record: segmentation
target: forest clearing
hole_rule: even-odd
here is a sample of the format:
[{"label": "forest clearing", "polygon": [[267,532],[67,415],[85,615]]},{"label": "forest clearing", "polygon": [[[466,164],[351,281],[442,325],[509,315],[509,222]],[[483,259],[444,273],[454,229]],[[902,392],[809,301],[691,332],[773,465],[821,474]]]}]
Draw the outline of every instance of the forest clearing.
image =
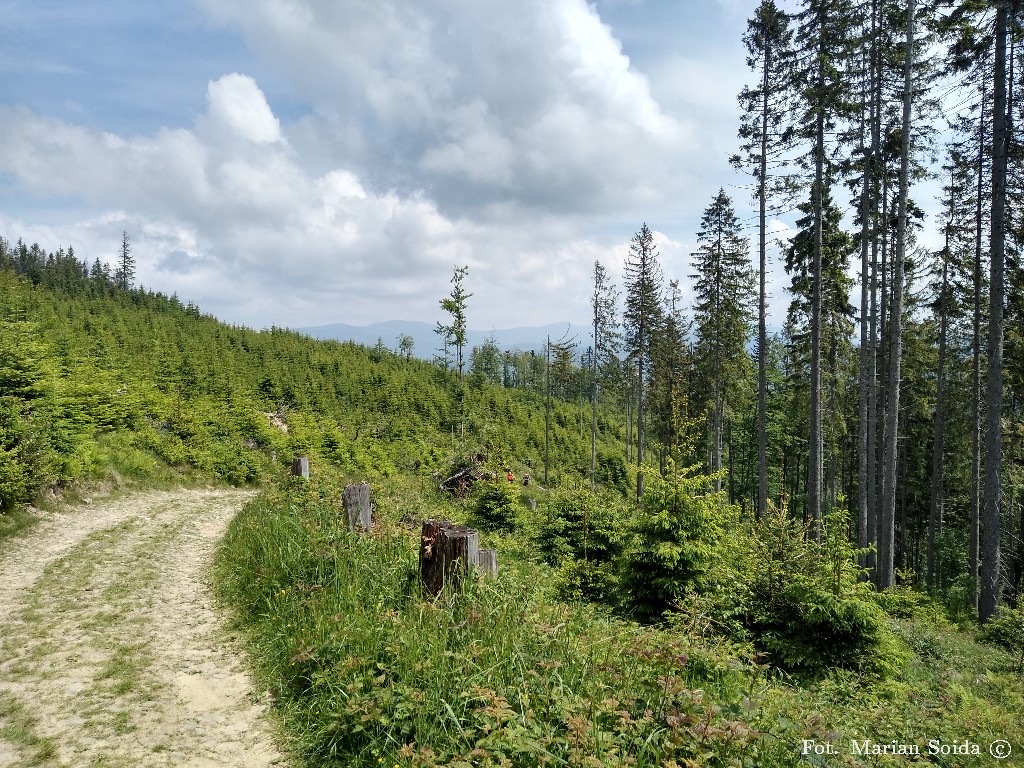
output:
[{"label": "forest clearing", "polygon": [[[39,85],[0,105],[0,227],[0,351],[0,766],[271,765],[415,768],[782,768],[793,766],[1024,765],[1024,93],[1024,0],[812,0],[693,3],[562,0],[512,4],[289,2],[285,35],[276,0],[196,3],[201,22],[139,3],[139,37],[104,52],[164,51],[168,75],[161,96],[130,67],[135,100],[83,88],[82,71],[112,71],[73,46],[37,45],[54,63],[21,53]],[[12,0],[12,45],[80,23],[100,35],[110,11],[89,0],[73,20]],[[397,330],[369,346],[288,330],[335,314]],[[397,315],[437,320],[418,343]]]}]

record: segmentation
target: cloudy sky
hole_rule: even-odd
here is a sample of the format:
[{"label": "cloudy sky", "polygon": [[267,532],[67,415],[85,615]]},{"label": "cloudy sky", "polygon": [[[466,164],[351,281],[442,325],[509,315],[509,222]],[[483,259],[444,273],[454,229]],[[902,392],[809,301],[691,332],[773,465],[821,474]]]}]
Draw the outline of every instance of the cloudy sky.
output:
[{"label": "cloudy sky", "polygon": [[[562,321],[586,322],[592,264],[598,258],[619,275],[631,237],[645,221],[656,232],[665,274],[687,284],[700,214],[720,186],[733,195],[741,217],[752,215],[746,178],[727,167],[737,129],[736,95],[748,77],[740,36],[756,2],[652,0],[486,0],[0,0],[0,236],[38,242],[48,250],[72,245],[80,258],[114,260],[124,229],[132,238],[140,283],[157,291],[176,292],[226,321],[258,327],[373,322],[392,319],[436,320],[455,265],[469,265],[470,326],[496,328]],[[780,276],[771,288],[778,313],[786,303]]]}]

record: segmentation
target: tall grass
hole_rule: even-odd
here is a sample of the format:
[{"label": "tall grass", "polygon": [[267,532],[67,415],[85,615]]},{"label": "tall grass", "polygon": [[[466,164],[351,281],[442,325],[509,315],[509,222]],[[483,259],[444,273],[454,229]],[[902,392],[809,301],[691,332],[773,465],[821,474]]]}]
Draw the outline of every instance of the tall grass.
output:
[{"label": "tall grass", "polygon": [[[472,502],[463,506],[432,496],[418,481],[396,478],[374,487],[378,525],[369,533],[351,536],[343,527],[339,485],[315,481],[264,493],[236,518],[217,555],[217,584],[249,634],[260,683],[272,692],[300,763],[310,766],[668,766],[794,766],[808,761],[800,752],[803,739],[831,740],[845,749],[829,765],[861,765],[845,748],[852,739],[923,744],[929,739],[1013,740],[1024,715],[1024,684],[1009,652],[980,646],[968,635],[929,617],[930,604],[894,625],[911,658],[891,679],[840,670],[814,680],[792,679],[759,663],[751,648],[714,638],[699,602],[679,608],[673,620],[661,626],[641,626],[585,603],[558,601],[554,570],[529,558],[530,547],[516,541],[538,526],[526,513],[516,534],[498,538],[502,573],[495,579],[471,580],[464,591],[431,599],[422,594],[417,575],[419,524],[414,511],[425,517],[472,515]],[[987,766],[988,754],[938,761],[950,766]],[[887,765],[913,765],[913,758],[893,756]]]},{"label": "tall grass", "polygon": [[253,629],[263,681],[272,688],[292,733],[300,735],[299,752],[312,765],[583,765],[661,765],[666,758],[704,759],[704,765],[731,764],[728,759],[756,750],[754,730],[724,715],[720,702],[742,703],[758,675],[755,668],[734,660],[732,666],[683,638],[599,614],[589,607],[549,601],[545,567],[535,566],[529,579],[518,569],[504,569],[498,578],[472,581],[464,591],[431,600],[422,595],[417,574],[418,530],[384,521],[367,535],[351,535],[343,529],[334,491],[292,489],[258,498],[236,519],[217,558],[222,591]]}]

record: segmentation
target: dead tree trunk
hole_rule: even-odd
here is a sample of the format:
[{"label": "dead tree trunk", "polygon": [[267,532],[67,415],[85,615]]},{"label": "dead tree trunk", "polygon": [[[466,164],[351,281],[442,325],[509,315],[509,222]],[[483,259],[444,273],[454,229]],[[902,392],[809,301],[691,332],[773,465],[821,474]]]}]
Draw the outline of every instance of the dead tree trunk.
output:
[{"label": "dead tree trunk", "polygon": [[468,527],[437,520],[423,520],[419,558],[420,578],[427,593],[435,597],[446,589],[459,592],[471,568],[479,567],[480,557],[477,531]]},{"label": "dead tree trunk", "polygon": [[372,527],[372,510],[369,483],[351,484],[345,487],[343,494],[343,502],[349,531],[355,531],[357,527],[367,530]]},{"label": "dead tree trunk", "polygon": [[298,477],[309,480],[309,459],[306,457],[295,457],[292,464],[291,475]]}]

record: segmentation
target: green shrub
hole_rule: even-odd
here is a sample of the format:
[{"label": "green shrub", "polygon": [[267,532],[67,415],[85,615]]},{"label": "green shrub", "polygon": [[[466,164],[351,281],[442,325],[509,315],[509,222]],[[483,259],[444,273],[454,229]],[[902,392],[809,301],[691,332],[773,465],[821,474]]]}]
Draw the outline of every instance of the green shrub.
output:
[{"label": "green shrub", "polygon": [[666,478],[644,467],[645,494],[623,558],[622,576],[623,598],[640,619],[650,620],[659,616],[690,589],[700,590],[709,584],[707,578],[717,558],[716,548],[723,534],[723,522],[728,514],[724,494],[711,491],[711,477],[698,473],[696,468],[674,471]]},{"label": "green shrub", "polygon": [[482,528],[497,531],[510,531],[515,530],[517,523],[517,508],[519,500],[516,484],[500,479],[494,482],[481,483],[481,488],[477,492],[474,514],[476,523]]},{"label": "green shrub", "polygon": [[20,400],[12,397],[2,397],[0,401],[0,512],[8,511],[19,503],[30,501],[40,489],[56,478],[56,459],[45,432]]},{"label": "green shrub", "polygon": [[794,672],[816,675],[837,667],[882,674],[892,672],[902,659],[901,649],[887,625],[886,617],[867,582],[860,579],[861,570],[857,565],[857,551],[848,543],[846,514],[836,513],[827,519],[822,545],[815,543],[808,535],[807,527],[789,517],[785,511],[771,507],[748,539],[752,549],[747,626],[756,645],[768,654],[772,664]]},{"label": "green shrub", "polygon": [[992,619],[983,626],[981,632],[981,639],[985,642],[1000,646],[1017,655],[1019,665],[1024,667],[1024,607],[1012,608],[1008,606],[1002,606],[997,618]]}]

